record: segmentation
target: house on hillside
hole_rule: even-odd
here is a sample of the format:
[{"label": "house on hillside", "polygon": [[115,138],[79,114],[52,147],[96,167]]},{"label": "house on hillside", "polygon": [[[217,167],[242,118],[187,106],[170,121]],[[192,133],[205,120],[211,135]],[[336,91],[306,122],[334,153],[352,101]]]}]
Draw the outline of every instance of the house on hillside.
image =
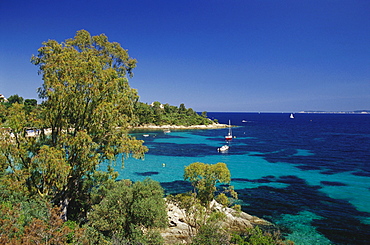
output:
[{"label": "house on hillside", "polygon": [[155,105],[155,104],[159,104],[159,108],[164,109],[164,105],[159,102],[153,102],[149,105],[152,107],[156,106]]},{"label": "house on hillside", "polygon": [[0,102],[8,102],[8,100],[6,99],[4,95],[0,94]]}]

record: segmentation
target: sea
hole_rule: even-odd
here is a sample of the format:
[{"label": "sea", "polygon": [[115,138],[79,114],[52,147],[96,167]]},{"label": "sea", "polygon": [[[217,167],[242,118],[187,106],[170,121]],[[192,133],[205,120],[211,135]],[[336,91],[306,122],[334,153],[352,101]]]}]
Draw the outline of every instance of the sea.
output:
[{"label": "sea", "polygon": [[[281,230],[285,238],[297,244],[310,244],[370,244],[370,114],[350,114],[294,113],[294,119],[290,119],[290,113],[234,113],[208,112],[208,117],[226,124],[231,121],[234,139],[228,143],[223,140],[229,129],[176,130],[166,133],[162,130],[153,131],[135,131],[131,133],[138,139],[144,140],[149,150],[142,161],[131,158],[125,159],[123,168],[117,167],[120,179],[130,179],[134,181],[141,181],[148,177],[161,183],[167,193],[180,193],[190,190],[190,184],[183,179],[184,168],[194,162],[213,164],[220,162],[226,163],[231,173],[231,182],[238,194],[243,211],[275,223]],[[227,152],[218,152],[216,149],[227,143],[230,147]]]}]

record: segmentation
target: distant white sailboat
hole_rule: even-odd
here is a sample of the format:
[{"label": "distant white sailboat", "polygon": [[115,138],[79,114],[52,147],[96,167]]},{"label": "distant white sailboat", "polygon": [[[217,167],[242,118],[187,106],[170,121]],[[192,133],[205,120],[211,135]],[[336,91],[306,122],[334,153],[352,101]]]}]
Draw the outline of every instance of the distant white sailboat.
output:
[{"label": "distant white sailboat", "polygon": [[294,116],[292,112],[290,115],[290,119],[294,119]]}]

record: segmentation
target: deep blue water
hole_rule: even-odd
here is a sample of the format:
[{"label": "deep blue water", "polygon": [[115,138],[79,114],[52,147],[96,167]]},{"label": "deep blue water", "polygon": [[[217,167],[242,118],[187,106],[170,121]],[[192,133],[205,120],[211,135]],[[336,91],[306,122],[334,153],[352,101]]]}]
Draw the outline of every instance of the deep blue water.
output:
[{"label": "deep blue water", "polygon": [[[249,213],[269,220],[279,225],[287,238],[298,244],[370,244],[370,115],[346,114],[295,114],[295,119],[290,119],[288,113],[208,113],[209,118],[217,118],[221,124],[230,121],[239,127],[232,128],[234,137],[227,153],[219,153],[216,149],[226,143],[223,138],[228,129],[175,131],[165,135],[162,131],[140,132],[133,133],[137,138],[143,139],[150,150],[147,154],[145,160],[126,159],[124,164],[125,168],[120,170],[120,178],[139,180],[149,177],[160,182],[167,192],[179,192],[186,191],[190,185],[182,180],[184,167],[195,161],[207,163],[225,162],[231,171],[232,183],[239,194],[239,198],[243,201],[242,209]],[[151,135],[144,137],[143,133]]]}]

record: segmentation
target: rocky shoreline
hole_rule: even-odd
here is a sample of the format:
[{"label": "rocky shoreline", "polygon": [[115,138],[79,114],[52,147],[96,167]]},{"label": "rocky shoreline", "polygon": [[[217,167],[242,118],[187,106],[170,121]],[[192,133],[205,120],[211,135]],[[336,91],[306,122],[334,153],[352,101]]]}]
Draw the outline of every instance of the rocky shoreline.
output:
[{"label": "rocky shoreline", "polygon": [[[164,238],[165,244],[186,244],[191,242],[192,238],[196,233],[194,226],[190,223],[186,217],[186,211],[178,207],[175,203],[167,201],[167,211],[169,226],[168,228],[161,232],[162,237]],[[265,229],[272,230],[278,230],[275,225],[263,219],[251,215],[241,211],[237,211],[231,208],[225,207],[213,200],[211,203],[211,208],[216,211],[224,213],[226,217],[221,223],[220,226],[229,231],[242,232],[249,228],[253,227],[258,226]]]}]

